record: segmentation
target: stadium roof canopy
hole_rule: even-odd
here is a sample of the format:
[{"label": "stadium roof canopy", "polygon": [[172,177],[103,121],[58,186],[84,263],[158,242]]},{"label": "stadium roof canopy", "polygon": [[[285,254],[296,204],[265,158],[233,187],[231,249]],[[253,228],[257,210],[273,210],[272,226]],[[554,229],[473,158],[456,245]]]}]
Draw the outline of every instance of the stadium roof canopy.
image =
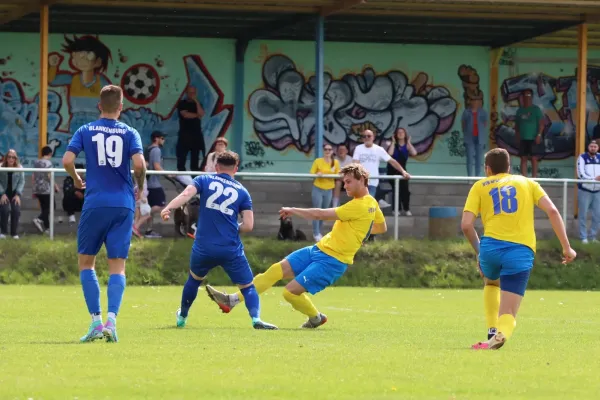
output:
[{"label": "stadium roof canopy", "polygon": [[[518,43],[522,46],[553,47],[577,47],[577,25],[582,22],[589,22],[589,47],[600,47],[600,24],[600,4],[598,0],[346,0],[53,0],[46,0],[50,5],[50,33],[81,33],[160,36],[207,37],[256,39],[315,40],[315,17],[320,13],[326,16],[325,39],[329,41],[469,45],[501,47]],[[0,31],[25,32],[40,32],[39,0],[0,0]]]}]

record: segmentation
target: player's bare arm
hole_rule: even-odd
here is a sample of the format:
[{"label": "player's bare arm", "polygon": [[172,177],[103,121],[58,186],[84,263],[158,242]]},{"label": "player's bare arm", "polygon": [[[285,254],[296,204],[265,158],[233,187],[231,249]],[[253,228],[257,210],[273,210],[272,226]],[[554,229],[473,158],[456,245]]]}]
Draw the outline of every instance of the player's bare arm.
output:
[{"label": "player's bare arm", "polygon": [[296,208],[282,207],[279,213],[281,217],[285,218],[294,215],[305,219],[314,220],[337,220],[338,218],[334,208],[325,209],[311,208]]},{"label": "player's bare arm", "polygon": [[188,185],[185,190],[171,201],[161,212],[161,218],[165,221],[169,219],[171,210],[176,209],[182,206],[188,202],[191,198],[197,194],[197,188],[193,185]]},{"label": "player's bare arm", "polygon": [[79,189],[85,189],[85,184],[81,178],[76,171],[75,164],[76,155],[70,151],[66,151],[63,157],[63,166],[68,174],[73,179],[75,187]]},{"label": "player's bare arm", "polygon": [[201,116],[197,113],[192,112],[188,111],[180,111],[180,113],[183,117],[187,119],[191,119],[200,118]]},{"label": "player's bare arm", "polygon": [[404,178],[408,179],[410,178],[410,174],[401,166],[399,162],[392,158],[391,157],[388,161],[389,164],[391,165],[398,171],[402,174]]},{"label": "player's bare arm", "polygon": [[538,202],[538,207],[542,209],[547,215],[550,221],[554,231],[561,244],[563,252],[563,264],[569,263],[575,259],[577,255],[575,251],[571,247],[561,215],[552,201],[548,196],[543,196]]},{"label": "player's bare arm", "polygon": [[241,212],[242,220],[242,222],[239,227],[239,231],[243,233],[251,232],[253,230],[254,224],[254,218],[253,211],[251,210],[246,210]]},{"label": "player's bare arm", "polygon": [[387,225],[385,219],[383,222],[379,223],[374,223],[372,228],[371,233],[373,235],[386,233],[387,231]]},{"label": "player's bare arm", "polygon": [[462,215],[461,227],[462,231],[469,241],[477,256],[479,254],[480,242],[479,238],[474,226],[475,224],[476,216],[472,212],[466,211]]},{"label": "player's bare arm", "polygon": [[133,163],[134,177],[138,186],[142,190],[138,190],[138,195],[139,193],[140,199],[143,195],[143,189],[145,181],[146,171],[146,163],[144,159],[143,154],[139,153],[133,155],[132,158]]}]

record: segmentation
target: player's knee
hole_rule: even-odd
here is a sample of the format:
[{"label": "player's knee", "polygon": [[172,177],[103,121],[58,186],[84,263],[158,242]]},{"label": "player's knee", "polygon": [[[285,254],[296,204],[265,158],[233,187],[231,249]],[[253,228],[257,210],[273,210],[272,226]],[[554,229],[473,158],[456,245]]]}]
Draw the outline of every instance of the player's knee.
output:
[{"label": "player's knee", "polygon": [[196,274],[192,271],[190,269],[190,274],[194,280],[201,281],[203,281],[205,278],[205,276],[200,276]]},{"label": "player's knee", "polygon": [[285,259],[284,259],[280,262],[283,278],[284,279],[290,279],[295,277],[291,266],[289,262]]},{"label": "player's knee", "polygon": [[499,279],[495,279],[495,280],[484,277],[483,279],[484,281],[484,285],[487,286],[494,286],[499,287],[500,285],[500,281]]},{"label": "player's knee", "polygon": [[293,300],[293,299],[297,296],[292,293],[286,288],[284,288],[283,293],[283,298],[288,302],[292,302]]}]

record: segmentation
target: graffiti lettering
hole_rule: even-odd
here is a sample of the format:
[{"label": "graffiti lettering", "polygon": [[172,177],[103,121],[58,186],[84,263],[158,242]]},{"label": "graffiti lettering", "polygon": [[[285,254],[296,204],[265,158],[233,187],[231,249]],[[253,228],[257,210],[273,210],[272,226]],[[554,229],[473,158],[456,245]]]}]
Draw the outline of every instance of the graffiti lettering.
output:
[{"label": "graffiti lettering", "polygon": [[[573,155],[575,148],[575,121],[573,117],[577,106],[577,81],[575,76],[555,78],[542,73],[540,74],[526,74],[507,79],[502,84],[501,92],[505,104],[501,113],[501,123],[496,127],[495,138],[498,145],[506,149],[513,154],[517,153],[518,147],[515,140],[514,119],[521,102],[521,95],[526,90],[533,90],[533,104],[541,108],[545,116],[544,142],[539,145],[534,146],[534,154],[547,159],[563,159]],[[588,74],[587,99],[587,121],[586,130],[587,136],[591,137],[593,130],[599,121],[600,109],[597,99],[599,92],[598,80],[600,76],[600,67],[589,67]]]},{"label": "graffiti lettering", "polygon": [[[366,128],[373,130],[379,143],[389,140],[397,126],[407,130],[418,153],[426,152],[431,146],[436,135],[448,132],[455,119],[457,103],[446,88],[428,83],[429,76],[421,71],[411,82],[403,72],[393,71],[378,75],[369,66],[359,74],[347,74],[336,80],[326,73],[324,77],[325,96],[324,105],[324,136],[326,141],[334,145],[346,143],[353,147],[359,140],[359,133]],[[263,88],[254,91],[249,98],[249,109],[254,121],[254,128],[262,143],[277,150],[282,150],[293,144],[301,152],[309,152],[315,144],[315,122],[314,107],[316,99],[316,80],[314,76],[308,79],[298,71],[293,61],[284,55],[275,55],[268,58],[263,65]]]}]

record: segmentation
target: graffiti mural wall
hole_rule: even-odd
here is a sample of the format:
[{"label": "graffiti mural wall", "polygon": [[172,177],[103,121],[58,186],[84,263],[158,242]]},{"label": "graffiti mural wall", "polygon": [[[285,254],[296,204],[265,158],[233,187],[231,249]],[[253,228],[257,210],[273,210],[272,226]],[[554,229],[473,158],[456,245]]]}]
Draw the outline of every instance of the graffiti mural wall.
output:
[{"label": "graffiti mural wall", "polygon": [[[150,134],[155,130],[163,131],[167,136],[164,153],[167,166],[174,167],[175,148],[179,126],[177,106],[189,84],[196,87],[199,100],[206,113],[202,125],[205,143],[209,148],[217,137],[227,134],[233,115],[233,43],[229,41],[106,36],[102,37],[82,35],[51,35],[49,44],[50,52],[48,60],[49,96],[48,144],[54,149],[55,162],[61,157],[71,136],[80,126],[97,118],[99,114],[97,104],[100,88],[109,83],[120,85],[125,92],[124,109],[120,119],[139,131],[145,144],[150,142]],[[37,157],[38,143],[39,44],[37,35],[21,34],[0,34],[3,45],[0,60],[0,153],[15,147],[27,166]]]},{"label": "graffiti mural wall", "polygon": [[[543,176],[552,177],[573,177],[574,169],[574,155],[576,141],[577,83],[576,77],[577,55],[576,51],[557,49],[528,49],[518,48],[507,50],[502,58],[500,72],[500,88],[497,126],[493,134],[493,138],[499,147],[505,148],[512,154],[516,154],[517,146],[515,141],[514,120],[517,111],[522,102],[522,95],[525,90],[531,90],[533,94],[533,104],[539,106],[545,117],[544,142],[533,147],[534,154],[541,158],[540,168]],[[596,59],[598,52],[591,52],[588,65],[587,100],[587,118],[586,131],[587,137],[591,138],[600,116],[599,96],[600,60]]]},{"label": "graffiti mural wall", "polygon": [[[467,90],[458,71],[466,63],[474,65],[467,68],[477,76],[477,82],[467,82],[479,88],[482,82],[486,91],[488,83],[477,75],[477,70],[487,71],[487,56],[483,49],[465,47],[454,53],[437,46],[361,45],[359,54],[355,45],[326,43],[325,62],[324,140],[332,145],[347,144],[352,150],[360,141],[360,132],[370,128],[376,135],[376,142],[385,146],[389,144],[394,131],[400,126],[407,130],[418,153],[418,159],[429,162],[413,162],[412,169],[424,173],[433,157],[439,167],[442,163],[462,174],[464,166],[460,158],[452,157],[450,133],[459,126],[460,114]],[[263,168],[283,170],[298,170],[300,161],[307,171],[314,154],[316,116],[314,112],[316,81],[314,70],[314,46],[309,43],[269,42],[256,42],[248,48],[246,81],[252,81],[245,88],[251,92],[247,98],[247,112],[253,132],[249,134],[264,147],[268,155],[277,160],[274,165]]]}]

